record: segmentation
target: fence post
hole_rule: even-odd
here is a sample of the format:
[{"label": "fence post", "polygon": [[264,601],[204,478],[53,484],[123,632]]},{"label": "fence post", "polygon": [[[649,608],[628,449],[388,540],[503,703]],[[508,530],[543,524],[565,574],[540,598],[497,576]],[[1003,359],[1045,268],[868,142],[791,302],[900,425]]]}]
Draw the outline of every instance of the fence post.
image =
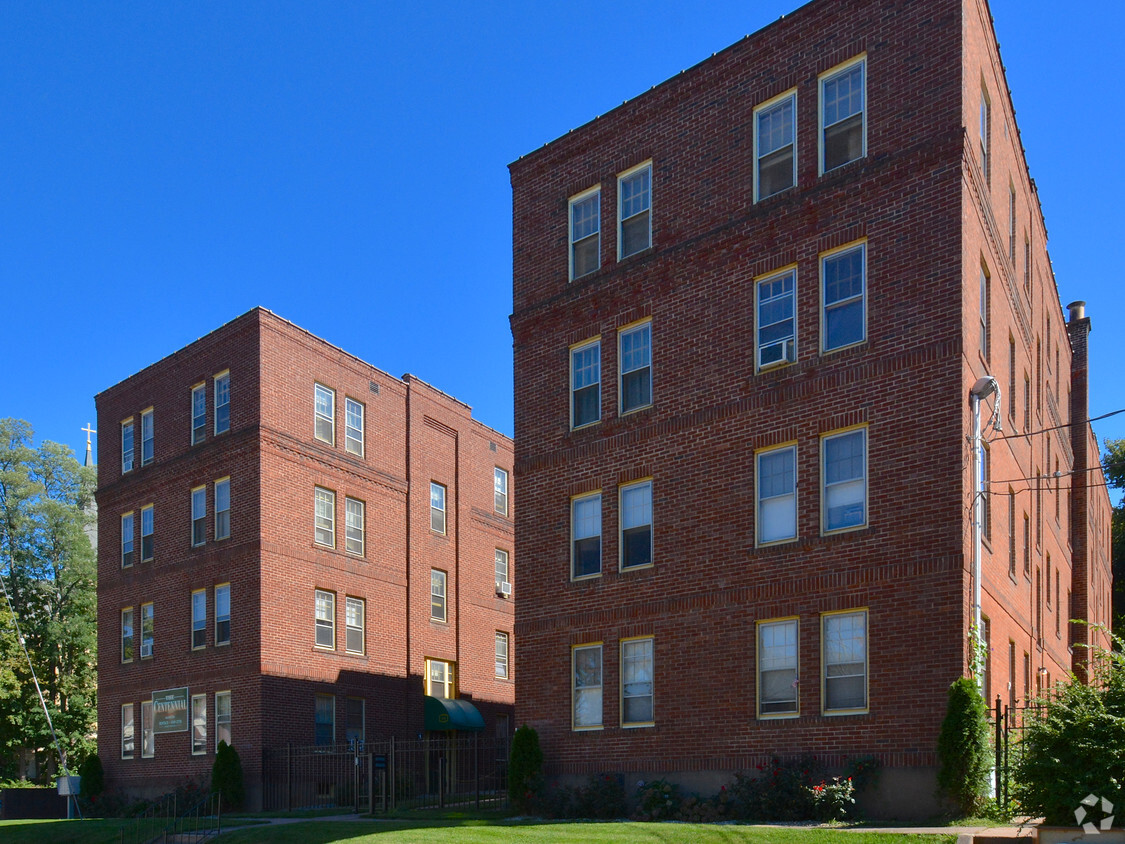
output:
[{"label": "fence post", "polygon": [[367,755],[367,781],[368,803],[368,814],[374,814],[374,754],[368,750]]},{"label": "fence post", "polygon": [[287,783],[286,792],[286,812],[292,812],[292,744],[290,741],[287,745],[287,752],[286,779]]},{"label": "fence post", "polygon": [[475,732],[473,734],[474,776],[475,800],[476,811],[480,809],[480,791],[479,768],[479,733]]},{"label": "fence post", "polygon": [[998,803],[1002,800],[1002,745],[1003,741],[1002,712],[1002,701],[1000,695],[997,695],[996,700],[995,735],[995,766],[994,770],[995,788],[995,796]]},{"label": "fence post", "polygon": [[397,782],[395,774],[395,759],[396,755],[395,738],[392,734],[390,738],[389,751],[389,764],[387,776],[389,780],[390,800],[390,806],[392,810],[397,807]]}]

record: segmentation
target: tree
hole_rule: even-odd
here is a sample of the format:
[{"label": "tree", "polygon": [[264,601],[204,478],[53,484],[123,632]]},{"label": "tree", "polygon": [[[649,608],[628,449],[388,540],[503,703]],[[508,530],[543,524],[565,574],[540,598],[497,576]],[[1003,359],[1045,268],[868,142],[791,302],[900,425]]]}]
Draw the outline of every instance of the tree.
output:
[{"label": "tree", "polygon": [[542,790],[542,770],[543,756],[537,731],[533,728],[525,724],[516,730],[511,744],[509,771],[509,798],[514,807],[523,814],[532,809]]},{"label": "tree", "polygon": [[243,771],[239,754],[233,747],[227,744],[225,740],[220,740],[212,770],[212,792],[218,792],[221,797],[223,810],[232,810],[240,807],[244,799]]},{"label": "tree", "polygon": [[53,758],[52,740],[27,661],[14,630],[18,623],[63,752],[77,758],[94,751],[92,737],[96,715],[96,557],[86,530],[93,523],[94,470],[80,466],[69,448],[48,441],[33,449],[31,425],[21,420],[1,419],[0,424],[0,573],[8,599],[0,602],[0,701],[0,753],[27,751]]},{"label": "tree", "polygon": [[[1125,502],[1119,501],[1112,511],[1111,528],[1113,589],[1112,593],[1113,609],[1113,629],[1118,630],[1125,629]],[[1102,458],[1102,462],[1107,482],[1109,486],[1119,491],[1125,491],[1125,439],[1112,440],[1106,439],[1104,443],[1106,450]]]},{"label": "tree", "polygon": [[975,680],[962,677],[953,682],[949,689],[947,713],[942,723],[938,741],[938,752],[940,763],[938,786],[957,806],[962,815],[971,815],[986,790],[990,763],[986,708]]}]

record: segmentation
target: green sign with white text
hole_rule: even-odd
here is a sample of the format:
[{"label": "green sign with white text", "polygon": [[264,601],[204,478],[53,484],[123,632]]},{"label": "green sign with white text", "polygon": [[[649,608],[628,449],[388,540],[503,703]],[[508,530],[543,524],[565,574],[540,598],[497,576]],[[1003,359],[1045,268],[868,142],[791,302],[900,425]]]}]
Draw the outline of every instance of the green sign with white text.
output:
[{"label": "green sign with white text", "polygon": [[154,734],[188,731],[188,718],[189,696],[187,687],[152,692]]}]

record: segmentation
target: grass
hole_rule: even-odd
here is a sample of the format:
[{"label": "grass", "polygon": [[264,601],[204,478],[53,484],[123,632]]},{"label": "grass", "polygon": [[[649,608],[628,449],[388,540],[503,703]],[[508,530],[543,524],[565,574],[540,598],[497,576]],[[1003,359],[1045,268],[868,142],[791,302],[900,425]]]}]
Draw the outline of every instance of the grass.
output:
[{"label": "grass", "polygon": [[[43,844],[44,840],[56,844],[119,844],[121,837],[121,828],[132,823],[129,819],[117,819],[63,820],[20,820],[0,821],[0,840],[5,844]],[[223,819],[223,828],[252,825],[255,821],[240,819]]]}]

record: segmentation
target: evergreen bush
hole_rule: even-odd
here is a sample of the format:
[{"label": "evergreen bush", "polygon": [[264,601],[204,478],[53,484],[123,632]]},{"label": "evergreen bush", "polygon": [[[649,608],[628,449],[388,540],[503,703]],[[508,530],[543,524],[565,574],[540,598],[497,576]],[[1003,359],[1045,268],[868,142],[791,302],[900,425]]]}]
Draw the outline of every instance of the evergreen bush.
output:
[{"label": "evergreen bush", "polygon": [[100,758],[96,753],[88,756],[81,764],[77,772],[81,778],[81,796],[94,803],[102,795],[105,789],[104,772]]},{"label": "evergreen bush", "polygon": [[240,808],[244,800],[243,772],[240,758],[236,750],[224,741],[219,742],[212,770],[211,792],[218,792],[221,796],[223,811]]},{"label": "evergreen bush", "polygon": [[525,724],[516,730],[512,739],[509,768],[509,797],[516,810],[521,813],[529,813],[534,807],[543,787],[542,773],[543,755],[540,748],[538,735],[535,729]]},{"label": "evergreen bush", "polygon": [[964,816],[972,815],[986,792],[988,776],[992,762],[988,737],[988,724],[985,704],[975,681],[962,676],[951,684],[948,695],[947,713],[942,723],[938,741],[938,753],[940,765],[938,776],[938,787],[956,806],[957,810]]}]

